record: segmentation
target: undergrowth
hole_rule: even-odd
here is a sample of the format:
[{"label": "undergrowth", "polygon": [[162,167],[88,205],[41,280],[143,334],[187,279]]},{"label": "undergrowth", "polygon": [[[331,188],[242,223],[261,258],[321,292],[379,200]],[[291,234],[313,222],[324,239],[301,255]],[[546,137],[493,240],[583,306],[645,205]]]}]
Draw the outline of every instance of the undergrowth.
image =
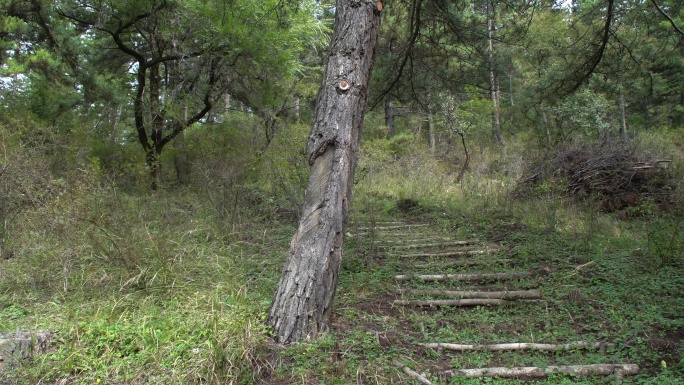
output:
[{"label": "undergrowth", "polygon": [[[289,152],[268,157],[272,184],[262,191],[256,183],[230,189],[252,200],[252,207],[237,199],[220,203],[215,192],[181,187],[151,194],[119,189],[96,159],[85,162],[77,169],[45,181],[49,192],[22,207],[12,226],[6,228],[0,264],[0,331],[49,329],[55,332],[51,350],[0,374],[1,384],[284,384],[315,383],[327,384],[412,383],[394,361],[424,373],[435,385],[448,383],[438,375],[441,369],[489,366],[515,366],[611,362],[638,363],[643,369],[639,375],[622,379],[625,384],[678,384],[684,374],[683,347],[684,315],[681,202],[664,212],[655,206],[641,205],[627,219],[599,211],[592,201],[578,202],[555,192],[553,185],[521,199],[510,194],[526,160],[517,154],[480,153],[461,183],[454,182],[459,166],[436,160],[423,145],[405,138],[400,146],[381,138],[365,145],[359,168],[336,301],[332,332],[315,341],[284,348],[272,344],[264,319],[296,224],[277,211],[299,201],[304,176],[288,167]],[[509,308],[421,309],[391,305],[396,287],[394,275],[407,273],[407,263],[376,245],[382,234],[360,232],[360,227],[394,221],[430,224],[431,231],[444,238],[476,239],[497,244],[502,249],[497,256],[513,260],[486,269],[530,269],[548,266],[551,272],[537,280],[529,279],[510,284],[510,288],[540,288],[546,302]],[[616,343],[604,353],[574,351],[554,353],[528,352],[447,354],[415,346],[426,341],[465,343],[535,342],[560,343],[576,340]],[[554,375],[538,384],[609,384],[614,378],[588,378]],[[514,384],[519,380],[489,379],[453,379],[452,384]],[[475,272],[478,268],[449,268],[424,262],[426,272]]]}]

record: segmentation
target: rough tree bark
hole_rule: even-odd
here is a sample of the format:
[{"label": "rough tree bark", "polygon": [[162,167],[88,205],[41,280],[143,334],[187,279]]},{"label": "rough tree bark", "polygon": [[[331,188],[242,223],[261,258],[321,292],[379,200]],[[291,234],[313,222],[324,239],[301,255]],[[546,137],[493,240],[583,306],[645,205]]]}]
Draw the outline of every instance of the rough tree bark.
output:
[{"label": "rough tree bark", "polygon": [[269,312],[268,321],[277,342],[288,343],[315,338],[329,329],[332,313],[332,304],[337,285],[346,223],[352,190],[369,80],[376,53],[382,3],[368,0],[337,0],[335,23],[326,70],[319,90],[313,126],[308,138],[306,153],[312,171],[305,197],[305,202],[298,229],[291,242],[291,247]]}]

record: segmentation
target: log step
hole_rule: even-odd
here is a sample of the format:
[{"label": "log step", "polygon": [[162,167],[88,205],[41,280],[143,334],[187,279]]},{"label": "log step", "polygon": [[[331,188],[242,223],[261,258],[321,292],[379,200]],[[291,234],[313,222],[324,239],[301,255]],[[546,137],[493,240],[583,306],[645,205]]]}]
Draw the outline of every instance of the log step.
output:
[{"label": "log step", "polygon": [[604,353],[608,348],[615,347],[614,343],[579,341],[562,344],[523,343],[480,344],[475,345],[465,344],[443,343],[419,343],[418,345],[428,348],[440,350],[465,351],[509,351],[524,350],[547,351],[555,352],[576,349],[598,350]]},{"label": "log step", "polygon": [[528,271],[507,273],[490,273],[468,274],[445,274],[423,275],[413,275],[409,274],[403,275],[396,275],[394,280],[401,281],[408,281],[412,280],[421,281],[471,281],[494,280],[514,280],[534,276],[537,272],[533,270]]},{"label": "log step", "polygon": [[409,249],[432,248],[440,248],[460,246],[468,246],[476,244],[480,242],[476,240],[467,240],[463,241],[457,241],[437,243],[425,243],[393,245],[378,245],[378,248],[385,249]]},{"label": "log step", "polygon": [[430,295],[437,296],[456,297],[460,299],[472,299],[476,298],[487,299],[505,299],[509,300],[522,299],[541,299],[541,292],[537,290],[507,291],[462,291],[440,290],[418,289],[398,289],[396,294],[405,295]]},{"label": "log step", "polygon": [[448,378],[459,376],[471,378],[490,377],[515,378],[544,378],[553,373],[563,373],[584,376],[605,376],[615,374],[619,377],[638,374],[640,370],[639,366],[635,364],[593,364],[589,365],[579,365],[549,366],[545,368],[537,367],[511,367],[513,368],[501,367],[480,368],[472,369],[456,369],[446,370],[441,373]]},{"label": "log step", "polygon": [[453,257],[466,256],[481,255],[497,253],[501,250],[497,248],[489,248],[485,249],[468,250],[456,251],[451,251],[439,253],[422,253],[402,255],[394,255],[394,257],[403,258],[421,258],[444,257]]},{"label": "log step", "polygon": [[[512,306],[520,303],[521,302],[499,299],[475,298],[470,299],[440,300],[394,300],[393,305],[408,306],[430,307],[435,306],[455,306],[459,307],[476,306]],[[536,301],[534,300],[526,300],[526,302]]]},{"label": "log step", "polygon": [[371,227],[373,226],[365,227],[360,227],[356,229],[359,231],[375,231],[403,229],[422,227],[425,227],[430,225],[428,224],[420,223],[422,224],[407,224],[395,225],[383,226],[379,226]]}]

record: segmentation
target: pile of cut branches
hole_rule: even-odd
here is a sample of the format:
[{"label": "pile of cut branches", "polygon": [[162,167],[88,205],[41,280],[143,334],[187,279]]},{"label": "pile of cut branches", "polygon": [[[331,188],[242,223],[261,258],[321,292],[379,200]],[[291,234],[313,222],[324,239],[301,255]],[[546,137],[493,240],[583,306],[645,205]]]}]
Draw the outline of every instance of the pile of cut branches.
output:
[{"label": "pile of cut branches", "polygon": [[599,202],[603,210],[610,212],[642,204],[647,198],[657,203],[666,203],[673,192],[672,178],[667,166],[671,160],[658,158],[644,151],[639,151],[636,146],[623,142],[608,142],[601,145],[568,147],[558,150],[553,158],[540,165],[536,164],[518,184],[517,194],[528,194],[532,191],[557,191],[581,200],[592,199]]}]

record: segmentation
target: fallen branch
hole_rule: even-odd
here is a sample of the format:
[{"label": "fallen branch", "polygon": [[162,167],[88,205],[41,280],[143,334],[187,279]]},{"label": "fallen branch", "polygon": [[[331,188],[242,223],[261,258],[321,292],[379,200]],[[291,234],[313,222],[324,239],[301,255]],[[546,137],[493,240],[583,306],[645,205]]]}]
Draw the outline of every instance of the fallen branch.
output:
[{"label": "fallen branch", "polygon": [[399,367],[403,372],[422,384],[427,385],[431,385],[433,384],[422,375],[412,370],[398,361],[394,361],[395,366]]},{"label": "fallen branch", "polygon": [[515,305],[516,302],[507,300],[497,299],[474,298],[474,299],[444,300],[397,300],[393,301],[393,305],[412,306],[480,306],[503,305]]},{"label": "fallen branch", "polygon": [[584,264],[578,266],[569,274],[568,274],[566,278],[568,278],[572,277],[580,272],[585,267],[593,265],[595,262],[596,261],[591,261]]},{"label": "fallen branch", "polygon": [[43,330],[37,331],[23,331],[17,330],[16,332],[0,333],[0,373],[2,370],[2,365],[3,361],[8,363],[28,359],[32,357],[36,354],[40,354],[45,353],[49,349],[53,333],[52,331],[47,331]]},{"label": "fallen branch", "polygon": [[395,280],[402,281],[414,280],[425,281],[442,281],[451,280],[470,281],[491,280],[518,279],[534,275],[537,271],[531,271],[510,273],[492,273],[470,274],[453,274],[431,275],[399,275],[395,276]]},{"label": "fallen branch", "polygon": [[541,292],[538,290],[512,291],[494,291],[490,292],[484,291],[458,291],[440,290],[418,289],[397,289],[398,294],[430,295],[456,297],[463,299],[469,298],[494,299],[541,299]]},{"label": "fallen branch", "polygon": [[602,343],[604,342],[593,343],[585,341],[574,342],[562,344],[519,343],[485,344],[474,345],[445,343],[419,343],[418,345],[423,347],[441,350],[466,351],[501,351],[524,350],[553,351],[559,351],[575,349],[584,349],[603,350],[616,345],[612,343]]},{"label": "fallen branch", "polygon": [[514,367],[512,368],[500,367],[469,369],[457,369],[447,370],[442,373],[447,377],[451,377],[460,376],[472,378],[485,377],[496,377],[515,378],[519,377],[536,378],[545,378],[548,374],[557,373],[563,373],[586,376],[593,375],[609,375],[614,373],[619,376],[637,374],[640,370],[637,364],[593,364],[591,365],[549,366],[545,368],[535,367]]},{"label": "fallen branch", "polygon": [[456,246],[464,246],[473,245],[479,242],[475,240],[467,240],[465,241],[458,241],[438,243],[419,244],[399,245],[381,245],[377,247],[382,248],[407,249],[430,248],[440,248]]},{"label": "fallen branch", "polygon": [[489,249],[484,249],[461,251],[454,251],[439,253],[427,253],[404,255],[396,256],[402,258],[415,258],[438,257],[449,257],[462,256],[479,255],[495,253],[501,249],[495,248]]}]

